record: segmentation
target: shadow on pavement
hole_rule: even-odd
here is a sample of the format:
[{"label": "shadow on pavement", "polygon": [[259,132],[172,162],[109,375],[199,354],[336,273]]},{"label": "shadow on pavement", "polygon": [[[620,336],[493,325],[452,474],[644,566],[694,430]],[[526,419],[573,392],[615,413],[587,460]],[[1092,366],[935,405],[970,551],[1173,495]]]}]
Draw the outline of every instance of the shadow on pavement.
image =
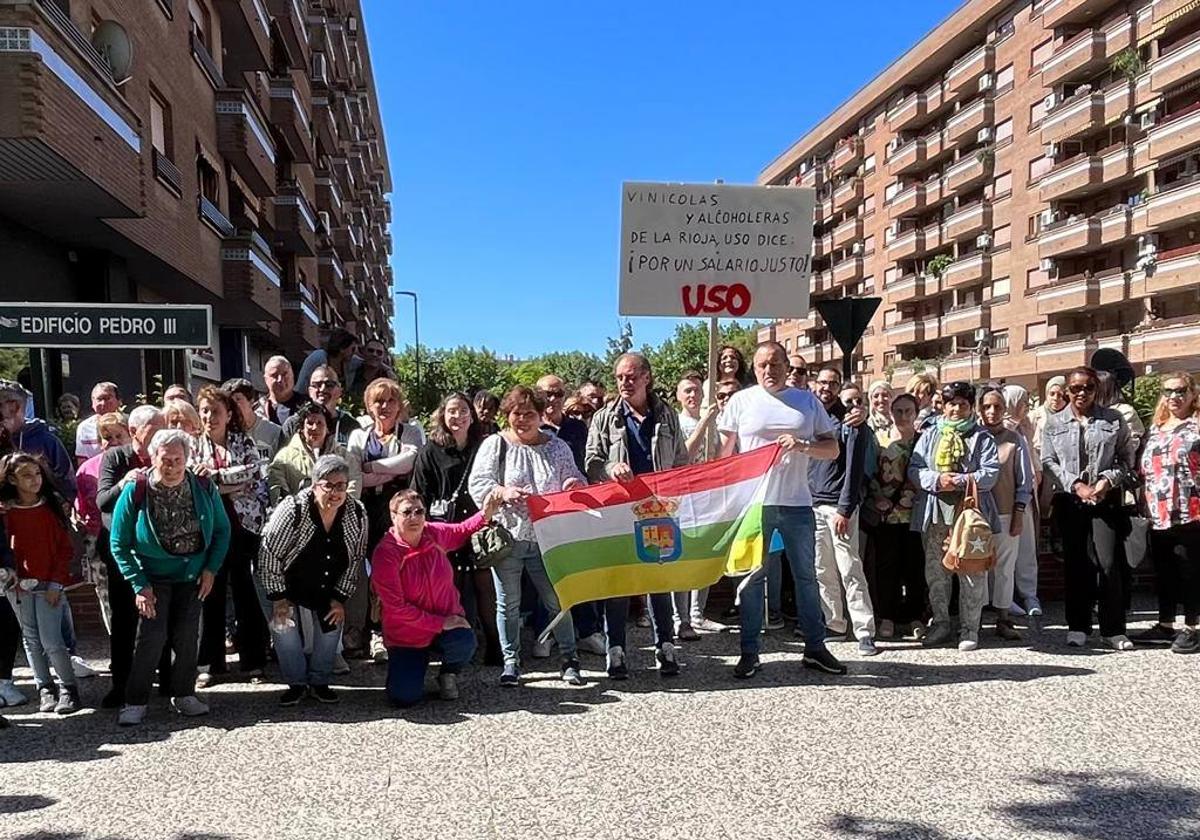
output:
[{"label": "shadow on pavement", "polygon": [[870,840],[954,840],[951,836],[934,827],[911,821],[869,817],[861,817],[845,814],[839,814],[827,822],[825,827],[831,837],[844,838],[866,838]]},{"label": "shadow on pavement", "polygon": [[[107,833],[90,837],[80,832],[61,832],[39,830],[14,836],[13,840],[123,840],[123,835]],[[183,832],[172,835],[164,835],[162,840],[234,840],[231,835],[204,833]]]},{"label": "shadow on pavement", "polygon": [[0,814],[13,814],[42,809],[55,804],[58,800],[49,797],[38,795],[0,795]]}]

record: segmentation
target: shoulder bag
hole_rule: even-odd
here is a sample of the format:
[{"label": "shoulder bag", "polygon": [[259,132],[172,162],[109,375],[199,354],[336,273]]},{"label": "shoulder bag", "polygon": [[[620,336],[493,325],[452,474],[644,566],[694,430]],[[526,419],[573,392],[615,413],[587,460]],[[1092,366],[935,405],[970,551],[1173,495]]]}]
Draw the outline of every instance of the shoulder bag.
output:
[{"label": "shoulder bag", "polygon": [[[491,568],[509,557],[513,551],[514,539],[512,535],[504,526],[497,523],[489,523],[471,536],[471,544],[476,568],[482,569]],[[507,445],[503,432],[500,432],[498,485],[503,486],[505,480]]]}]

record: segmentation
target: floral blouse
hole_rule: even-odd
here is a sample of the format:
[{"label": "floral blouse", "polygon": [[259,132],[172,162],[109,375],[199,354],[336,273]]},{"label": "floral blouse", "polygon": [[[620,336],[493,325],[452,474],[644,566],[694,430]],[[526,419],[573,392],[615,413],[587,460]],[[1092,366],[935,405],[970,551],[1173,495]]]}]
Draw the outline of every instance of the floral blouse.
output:
[{"label": "floral blouse", "polygon": [[882,524],[910,524],[916,490],[907,479],[907,468],[917,439],[916,435],[909,441],[898,439],[892,441],[887,433],[877,435],[879,444],[878,468],[870,486],[870,503],[877,509]]},{"label": "floral blouse", "polygon": [[193,452],[192,464],[205,464],[212,472],[212,479],[219,488],[222,482],[218,470],[240,466],[254,466],[253,476],[242,489],[228,496],[222,496],[232,508],[231,513],[236,513],[238,521],[245,530],[259,535],[266,522],[269,500],[266,482],[263,477],[263,465],[259,458],[257,447],[254,441],[244,433],[231,431],[227,436],[227,457],[219,457],[213,443],[205,436],[200,437]]},{"label": "floral blouse", "polygon": [[1141,471],[1145,481],[1143,490],[1149,516],[1155,530],[1164,530],[1173,526],[1200,521],[1200,423],[1195,419],[1188,419],[1169,430],[1156,425],[1147,432],[1141,463]]}]

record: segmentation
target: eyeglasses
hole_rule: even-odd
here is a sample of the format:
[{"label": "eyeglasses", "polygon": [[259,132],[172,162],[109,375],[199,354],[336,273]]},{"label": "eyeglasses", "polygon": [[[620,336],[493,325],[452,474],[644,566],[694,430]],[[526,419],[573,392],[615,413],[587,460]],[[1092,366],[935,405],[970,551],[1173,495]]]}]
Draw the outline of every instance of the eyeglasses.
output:
[{"label": "eyeglasses", "polygon": [[310,381],[310,387],[317,390],[332,389],[340,387],[340,383],[335,380],[324,380],[320,381]]},{"label": "eyeglasses", "polygon": [[1163,387],[1161,391],[1162,396],[1168,398],[1182,398],[1188,395],[1189,391],[1187,388],[1167,388]]},{"label": "eyeglasses", "polygon": [[348,491],[348,481],[342,481],[334,482],[326,481],[320,481],[316,483],[318,487],[327,492],[336,493],[342,493]]},{"label": "eyeglasses", "polygon": [[404,508],[396,511],[396,515],[397,515],[403,518],[416,518],[423,517],[426,511],[422,508]]},{"label": "eyeglasses", "polygon": [[560,399],[565,396],[565,391],[561,389],[551,389],[543,391],[543,392],[547,398],[553,398]]},{"label": "eyeglasses", "polygon": [[1087,393],[1094,393],[1096,389],[1096,384],[1091,382],[1084,384],[1075,384],[1068,387],[1069,392],[1074,395],[1079,395]]}]

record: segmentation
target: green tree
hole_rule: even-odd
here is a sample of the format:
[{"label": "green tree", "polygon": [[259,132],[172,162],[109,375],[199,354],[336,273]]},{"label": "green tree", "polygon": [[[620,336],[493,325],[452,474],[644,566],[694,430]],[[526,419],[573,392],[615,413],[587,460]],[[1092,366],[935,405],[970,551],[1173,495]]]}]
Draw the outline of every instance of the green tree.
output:
[{"label": "green tree", "polygon": [[1140,418],[1148,428],[1151,424],[1153,415],[1159,401],[1162,378],[1160,374],[1155,373],[1136,378],[1133,388],[1132,405]]},{"label": "green tree", "polygon": [[5,348],[0,350],[0,379],[16,380],[18,372],[29,364],[28,350]]},{"label": "green tree", "polygon": [[[645,346],[643,351],[651,363],[659,387],[664,393],[672,391],[684,372],[694,370],[707,377],[708,355],[708,324],[704,322],[678,323],[673,335],[657,347]],[[719,326],[719,345],[733,345],[740,350],[749,364],[757,341],[758,324],[745,326],[732,321]]]}]

